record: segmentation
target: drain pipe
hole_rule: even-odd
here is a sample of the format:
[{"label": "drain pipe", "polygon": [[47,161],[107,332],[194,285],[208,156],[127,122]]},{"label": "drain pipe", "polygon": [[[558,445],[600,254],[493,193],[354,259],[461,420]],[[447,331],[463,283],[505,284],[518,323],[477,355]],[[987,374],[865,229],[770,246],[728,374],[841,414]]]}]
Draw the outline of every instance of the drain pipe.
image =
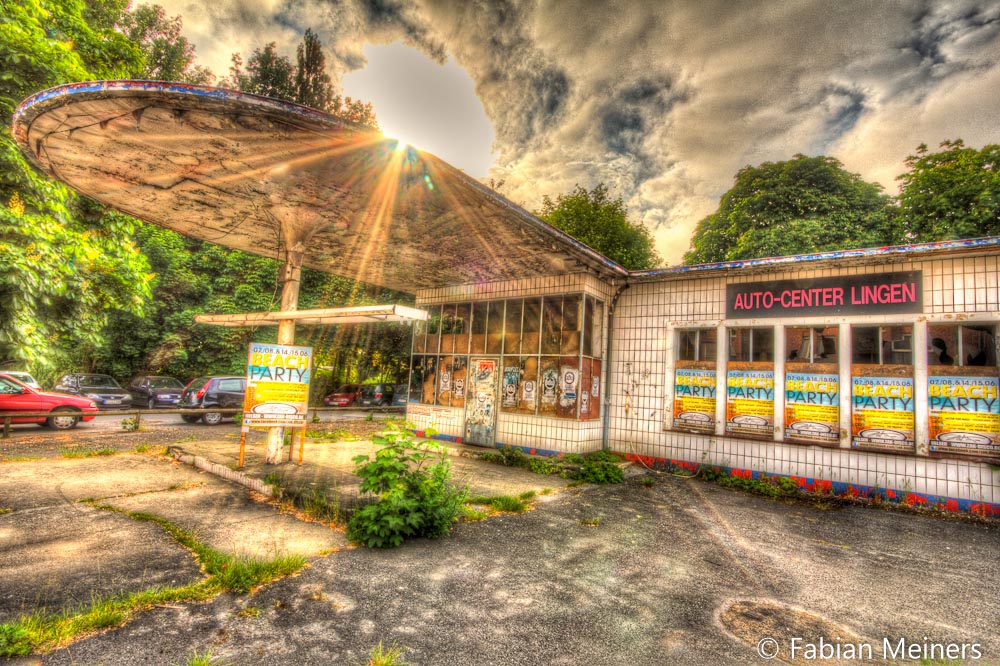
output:
[{"label": "drain pipe", "polygon": [[606,380],[604,390],[604,411],[602,417],[602,450],[609,450],[609,435],[612,377],[613,331],[614,315],[617,302],[622,293],[629,288],[630,284],[626,282],[618,288],[609,304],[607,318],[607,351],[605,363]]}]

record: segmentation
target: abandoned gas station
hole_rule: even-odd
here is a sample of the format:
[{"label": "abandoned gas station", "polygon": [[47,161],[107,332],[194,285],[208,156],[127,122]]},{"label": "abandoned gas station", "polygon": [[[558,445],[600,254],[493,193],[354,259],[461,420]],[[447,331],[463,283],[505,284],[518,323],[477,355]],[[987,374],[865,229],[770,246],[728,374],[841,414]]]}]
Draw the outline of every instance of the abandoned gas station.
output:
[{"label": "abandoned gas station", "polygon": [[646,464],[691,469],[706,463],[738,476],[782,475],[809,489],[1000,516],[1000,386],[997,333],[1000,292],[1000,237],[630,272],[555,229],[435,157],[303,107],[230,91],[169,83],[120,81],[73,84],[40,93],[23,103],[14,118],[14,136],[35,165],[82,193],[141,219],[205,240],[276,258],[286,266],[281,311],[256,315],[280,326],[279,343],[292,344],[295,321],[322,324],[336,321],[334,313],[295,312],[299,270],[306,266],[414,294],[420,313],[393,312],[414,323],[407,418],[420,433],[486,447],[512,446],[551,455],[609,449]]}]

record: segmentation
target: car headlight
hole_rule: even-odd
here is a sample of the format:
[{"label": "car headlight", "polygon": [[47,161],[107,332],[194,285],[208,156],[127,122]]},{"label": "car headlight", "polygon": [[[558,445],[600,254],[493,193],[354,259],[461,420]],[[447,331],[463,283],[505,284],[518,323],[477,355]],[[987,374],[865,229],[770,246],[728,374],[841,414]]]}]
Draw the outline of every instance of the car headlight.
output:
[{"label": "car headlight", "polygon": [[96,404],[92,399],[89,403],[89,407],[94,409],[98,408]]},{"label": "car headlight", "polygon": [[96,401],[101,399],[99,395],[92,393],[87,393],[83,396],[89,398],[92,400]]}]

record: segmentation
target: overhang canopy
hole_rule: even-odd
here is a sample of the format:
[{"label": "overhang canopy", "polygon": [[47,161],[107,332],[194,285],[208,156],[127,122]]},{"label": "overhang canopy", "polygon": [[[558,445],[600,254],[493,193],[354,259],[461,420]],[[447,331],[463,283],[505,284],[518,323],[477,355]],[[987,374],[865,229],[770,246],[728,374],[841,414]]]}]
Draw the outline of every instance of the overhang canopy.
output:
[{"label": "overhang canopy", "polygon": [[624,277],[628,273],[618,265],[518,207],[433,155],[396,144],[381,134],[292,103],[220,89],[165,82],[115,81],[71,84],[39,93],[21,104],[14,117],[14,137],[36,166],[87,196],[136,217],[192,237],[277,259],[299,252],[304,266],[407,292],[453,285],[593,271],[606,277]]},{"label": "overhang canopy", "polygon": [[209,314],[195,315],[196,323],[235,327],[255,327],[265,325],[277,325],[283,320],[292,320],[300,324],[321,325],[367,323],[421,321],[428,320],[428,313],[423,310],[400,305],[376,305],[323,309],[237,314]]}]

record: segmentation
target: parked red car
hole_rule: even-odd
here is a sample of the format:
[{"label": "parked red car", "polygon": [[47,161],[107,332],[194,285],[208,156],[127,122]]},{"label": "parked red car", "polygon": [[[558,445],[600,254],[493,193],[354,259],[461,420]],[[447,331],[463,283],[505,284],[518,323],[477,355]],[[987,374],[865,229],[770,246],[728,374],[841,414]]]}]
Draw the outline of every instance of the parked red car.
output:
[{"label": "parked red car", "polygon": [[361,388],[359,384],[345,384],[326,396],[324,400],[324,405],[329,407],[336,406],[353,406],[357,404],[361,396]]},{"label": "parked red car", "polygon": [[67,429],[75,427],[79,421],[91,421],[98,412],[96,404],[90,399],[65,394],[47,393],[34,389],[5,374],[0,374],[0,418],[10,413],[39,412],[47,412],[50,416],[26,417],[13,417],[11,423],[32,423],[43,424],[55,429]]}]

